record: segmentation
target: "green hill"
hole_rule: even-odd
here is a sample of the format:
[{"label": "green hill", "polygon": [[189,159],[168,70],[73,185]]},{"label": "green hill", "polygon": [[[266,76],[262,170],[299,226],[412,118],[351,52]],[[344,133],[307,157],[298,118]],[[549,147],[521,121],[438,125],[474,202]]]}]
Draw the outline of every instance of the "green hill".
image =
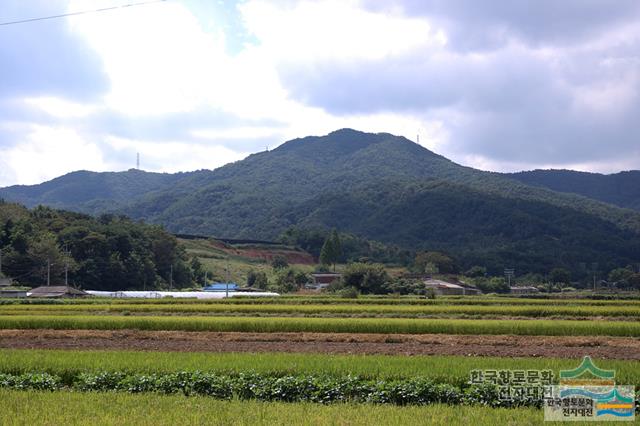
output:
[{"label": "green hill", "polygon": [[628,171],[607,175],[567,170],[536,170],[510,174],[509,177],[530,185],[548,188],[555,191],[578,194],[622,207],[640,210],[640,171]]},{"label": "green hill", "polygon": [[[622,209],[579,195],[556,192],[537,186],[528,185],[503,174],[485,172],[461,166],[404,138],[384,133],[372,134],[343,129],[321,137],[308,137],[287,142],[272,151],[259,153],[215,170],[180,175],[175,181],[154,189],[142,188],[131,202],[118,199],[114,210],[132,217],[166,225],[170,231],[233,238],[274,239],[291,226],[313,229],[336,228],[365,238],[399,245],[412,250],[433,249],[444,250],[458,258],[462,266],[485,265],[495,272],[508,265],[520,271],[547,271],[554,266],[566,266],[578,272],[581,264],[599,263],[603,270],[640,261],[640,214],[631,210]],[[11,199],[15,195],[0,191],[0,197]],[[93,201],[83,201],[80,210]]]},{"label": "green hill", "polygon": [[101,173],[85,171],[76,171],[38,185],[18,185],[0,189],[0,197],[32,207],[42,204],[57,208],[66,208],[87,213],[100,213],[126,203],[133,197],[137,197],[155,190],[165,189],[186,175],[182,173],[174,174],[145,172],[133,169],[123,172],[107,172]]}]

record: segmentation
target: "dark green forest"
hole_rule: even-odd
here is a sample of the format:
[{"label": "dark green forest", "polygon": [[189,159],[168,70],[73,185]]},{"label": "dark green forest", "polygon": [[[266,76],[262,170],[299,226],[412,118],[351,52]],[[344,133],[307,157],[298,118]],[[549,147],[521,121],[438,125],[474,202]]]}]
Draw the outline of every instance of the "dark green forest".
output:
[{"label": "dark green forest", "polygon": [[508,174],[510,178],[515,179],[529,185],[544,187],[555,191],[578,194],[622,207],[640,210],[640,171],[636,170],[623,172],[607,175],[569,170],[534,170],[530,171]]},{"label": "dark green forest", "polygon": [[2,269],[5,274],[15,279],[19,284],[34,287],[46,284],[48,268],[51,285],[63,285],[67,270],[69,284],[84,289],[112,291],[138,289],[167,289],[170,283],[177,288],[191,286],[192,272],[186,255],[174,236],[166,232],[162,227],[134,222],[125,217],[106,214],[96,218],[83,214],[57,210],[41,206],[30,210],[18,204],[0,201],[0,249],[2,253]]}]

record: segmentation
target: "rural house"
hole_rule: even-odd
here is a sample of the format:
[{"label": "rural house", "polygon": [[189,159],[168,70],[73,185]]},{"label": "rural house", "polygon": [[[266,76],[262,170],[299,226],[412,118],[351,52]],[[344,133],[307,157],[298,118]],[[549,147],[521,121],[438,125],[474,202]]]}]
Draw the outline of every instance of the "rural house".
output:
[{"label": "rural house", "polygon": [[524,295],[535,294],[539,293],[539,289],[533,286],[513,286],[511,287],[510,288],[510,293],[520,295]]},{"label": "rural house", "polygon": [[343,274],[337,273],[313,273],[311,275],[312,281],[305,287],[316,289],[323,289],[327,287],[331,284],[341,279]]},{"label": "rural house", "polygon": [[436,279],[428,279],[424,281],[426,289],[432,289],[437,295],[476,295],[481,294],[479,290],[473,287],[463,286],[465,285],[451,283],[444,281]]},{"label": "rural house", "polygon": [[88,293],[74,288],[69,286],[42,286],[33,289],[26,293],[28,297],[55,298],[72,298],[88,296]]}]

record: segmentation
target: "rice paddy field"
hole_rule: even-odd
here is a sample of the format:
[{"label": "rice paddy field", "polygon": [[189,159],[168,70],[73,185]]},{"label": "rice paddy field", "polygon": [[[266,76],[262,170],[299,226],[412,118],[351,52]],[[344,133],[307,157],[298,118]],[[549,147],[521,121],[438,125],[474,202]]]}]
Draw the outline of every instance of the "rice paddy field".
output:
[{"label": "rice paddy field", "polygon": [[181,425],[185,424],[236,425],[398,425],[414,424],[445,425],[467,424],[472,417],[478,426],[507,425],[536,425],[540,423],[539,409],[494,409],[487,407],[458,407],[439,404],[435,405],[402,407],[383,405],[359,404],[343,404],[327,405],[308,403],[270,403],[247,401],[219,401],[204,397],[193,397],[139,394],[122,394],[16,391],[0,391],[0,398],[3,402],[3,408],[0,412],[0,423],[4,425],[85,425],[89,424],[112,425],[136,424],[141,425]]},{"label": "rice paddy field", "polygon": [[616,371],[616,382],[640,387],[640,300],[538,299],[487,297],[442,297],[434,299],[403,297],[342,299],[317,295],[268,299],[243,298],[213,301],[92,299],[60,300],[0,300],[0,420],[1,424],[439,424],[467,424],[471,417],[476,424],[541,424],[544,416],[539,404],[506,402],[469,382],[472,370],[552,371],[554,384],[561,370],[575,369],[588,354],[600,368]]}]

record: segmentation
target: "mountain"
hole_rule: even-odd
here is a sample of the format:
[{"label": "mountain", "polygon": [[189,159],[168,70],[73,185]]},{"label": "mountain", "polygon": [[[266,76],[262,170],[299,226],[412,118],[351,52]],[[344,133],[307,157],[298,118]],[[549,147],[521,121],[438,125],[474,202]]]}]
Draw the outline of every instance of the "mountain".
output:
[{"label": "mountain", "polygon": [[[598,262],[608,269],[640,261],[640,213],[619,208],[578,195],[562,193],[523,183],[509,176],[463,167],[404,138],[385,133],[373,134],[344,129],[320,137],[307,137],[287,142],[272,151],[258,153],[215,170],[184,174],[158,186],[144,186],[124,199],[104,198],[110,194],[99,193],[99,203],[87,196],[76,206],[69,204],[64,207],[79,209],[106,205],[105,200],[114,200],[113,207],[102,209],[165,225],[174,232],[237,238],[274,239],[289,227],[337,229],[367,238],[411,249],[443,250],[458,258],[463,266],[484,265],[496,272],[507,265],[521,271],[546,271],[555,266],[566,266],[578,272],[580,264]],[[36,192],[34,186],[0,191],[0,196],[12,201],[27,189]],[[60,198],[48,198],[47,204]]]},{"label": "mountain", "polygon": [[508,176],[526,184],[550,189],[556,191],[577,194],[622,207],[640,210],[640,171],[627,171],[608,175],[568,170],[534,170],[530,171],[509,174]]},{"label": "mountain", "polygon": [[31,207],[39,205],[46,205],[57,208],[69,209],[87,213],[96,213],[110,209],[123,204],[134,198],[155,190],[166,189],[189,173],[168,174],[164,173],[151,173],[133,169],[123,172],[107,172],[101,173],[86,171],[76,171],[38,185],[18,185],[0,189],[0,197]]}]

